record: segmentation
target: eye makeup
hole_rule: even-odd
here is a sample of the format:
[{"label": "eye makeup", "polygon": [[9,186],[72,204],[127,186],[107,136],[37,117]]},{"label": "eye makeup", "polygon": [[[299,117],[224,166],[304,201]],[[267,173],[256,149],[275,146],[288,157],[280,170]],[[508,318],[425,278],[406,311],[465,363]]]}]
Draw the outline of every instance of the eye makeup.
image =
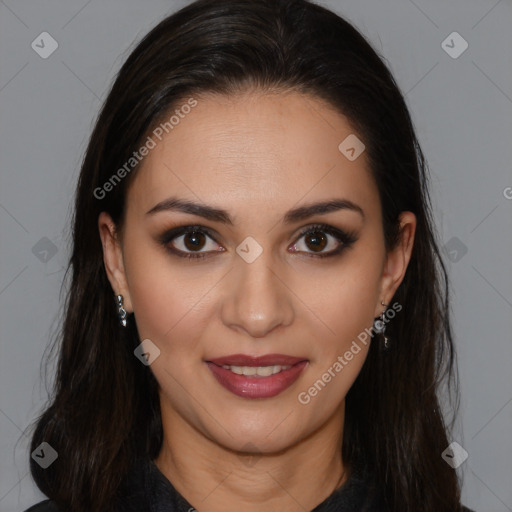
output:
[{"label": "eye makeup", "polygon": [[[210,251],[192,251],[188,252],[177,248],[172,244],[176,239],[190,235],[196,235],[209,237],[217,244],[216,236],[212,230],[204,226],[198,225],[186,225],[184,226],[178,226],[166,231],[158,237],[158,241],[170,254],[187,259],[196,259],[208,257],[213,257],[216,253],[225,251],[226,249]],[[310,225],[303,229],[292,246],[295,246],[301,238],[314,235],[322,234],[326,234],[333,238],[338,242],[338,246],[332,250],[319,253],[294,250],[293,253],[304,255],[307,257],[320,258],[332,257],[340,254],[350,247],[357,241],[358,237],[354,231],[346,231],[327,224],[320,223]]]}]

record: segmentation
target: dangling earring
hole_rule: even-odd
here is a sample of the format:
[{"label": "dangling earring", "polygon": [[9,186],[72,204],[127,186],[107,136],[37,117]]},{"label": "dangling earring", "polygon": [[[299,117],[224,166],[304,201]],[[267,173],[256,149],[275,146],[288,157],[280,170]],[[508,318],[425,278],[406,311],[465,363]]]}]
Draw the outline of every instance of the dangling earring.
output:
[{"label": "dangling earring", "polygon": [[[386,336],[385,331],[386,330],[385,317],[384,315],[386,310],[384,310],[379,317],[374,320],[373,327],[376,333],[381,335],[382,339],[382,343],[381,348],[382,351],[388,351],[390,344],[390,340],[388,336]],[[388,304],[384,304],[381,300],[381,305],[388,308]]]},{"label": "dangling earring", "polygon": [[123,304],[123,299],[122,295],[118,295],[116,296],[118,312],[117,310],[117,312],[119,320],[122,326],[125,327],[127,326],[127,311],[124,309]]}]

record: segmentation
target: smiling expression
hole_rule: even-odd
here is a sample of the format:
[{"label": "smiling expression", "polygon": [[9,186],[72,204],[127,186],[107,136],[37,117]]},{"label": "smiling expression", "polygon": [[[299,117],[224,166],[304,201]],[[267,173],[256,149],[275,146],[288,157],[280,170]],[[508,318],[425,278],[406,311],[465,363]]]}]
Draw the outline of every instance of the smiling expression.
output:
[{"label": "smiling expression", "polygon": [[[296,398],[322,376],[384,309],[379,302],[390,300],[403,277],[410,253],[410,245],[392,254],[386,254],[379,195],[364,152],[352,162],[337,148],[354,130],[346,118],[323,101],[294,92],[266,94],[251,91],[234,96],[202,95],[193,111],[152,149],[128,187],[125,216],[119,243],[112,244],[112,224],[107,214],[101,214],[99,223],[103,241],[107,271],[115,293],[123,293],[126,310],[134,313],[140,340],[150,339],[161,351],[150,367],[159,384],[163,422],[170,429],[186,424],[220,445],[237,450],[250,441],[264,451],[279,450],[300,440],[332,420],[342,430],[344,398],[364,363],[368,345],[306,406]],[[255,357],[275,353],[308,361],[289,385],[269,396],[249,398],[222,385],[206,361],[235,354]],[[238,382],[259,378],[237,374]]]}]

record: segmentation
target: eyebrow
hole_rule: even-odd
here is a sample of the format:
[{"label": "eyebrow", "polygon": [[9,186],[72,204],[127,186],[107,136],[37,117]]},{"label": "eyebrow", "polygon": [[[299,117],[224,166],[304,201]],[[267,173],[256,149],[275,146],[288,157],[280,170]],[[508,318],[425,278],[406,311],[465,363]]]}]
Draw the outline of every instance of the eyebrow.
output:
[{"label": "eyebrow", "polygon": [[[171,197],[160,202],[148,211],[145,215],[153,215],[160,212],[175,211],[186,213],[202,217],[211,221],[218,222],[233,226],[233,221],[229,213],[225,210],[211,206],[192,202],[192,201]],[[364,220],[365,216],[363,209],[360,206],[349,200],[345,199],[333,199],[326,201],[308,204],[290,210],[284,215],[283,220],[284,224],[290,224],[301,221],[315,215],[322,215],[341,210],[347,210],[357,212]]]}]

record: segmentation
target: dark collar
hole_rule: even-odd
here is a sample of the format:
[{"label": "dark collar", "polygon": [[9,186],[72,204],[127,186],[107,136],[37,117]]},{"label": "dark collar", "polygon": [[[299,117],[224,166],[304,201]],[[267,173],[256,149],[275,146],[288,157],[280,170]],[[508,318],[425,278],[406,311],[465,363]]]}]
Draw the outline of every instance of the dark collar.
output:
[{"label": "dark collar", "polygon": [[[118,512],[194,512],[196,508],[180,495],[168,479],[163,475],[154,462],[148,459],[140,459],[135,462],[120,488]],[[361,468],[355,468],[347,481],[310,512],[337,512],[341,510],[345,512],[379,512],[385,509],[379,504],[378,494],[369,481],[366,471]],[[203,509],[202,504],[196,504]]]}]

